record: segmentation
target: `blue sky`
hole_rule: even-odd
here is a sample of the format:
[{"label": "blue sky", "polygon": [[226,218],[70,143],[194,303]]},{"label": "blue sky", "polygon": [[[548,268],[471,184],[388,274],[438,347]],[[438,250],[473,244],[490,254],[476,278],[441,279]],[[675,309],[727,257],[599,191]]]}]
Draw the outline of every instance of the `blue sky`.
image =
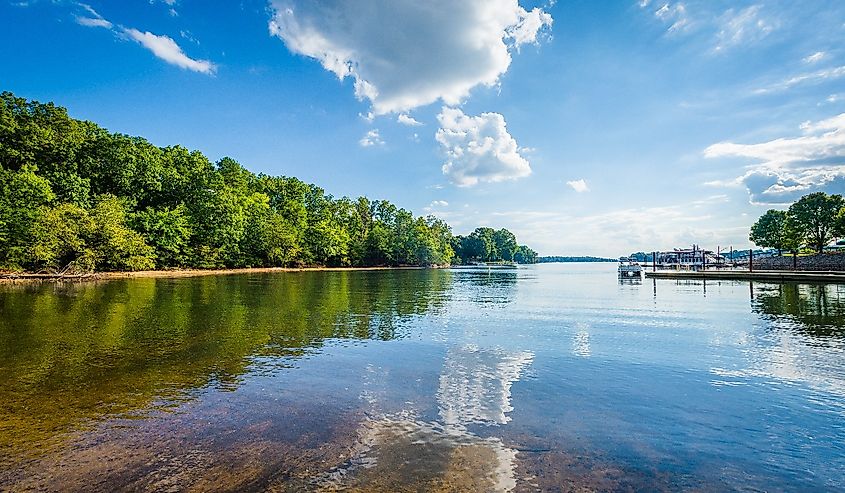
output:
[{"label": "blue sky", "polygon": [[748,226],[767,208],[782,208],[806,192],[845,193],[845,3],[836,1],[676,2],[636,0],[612,2],[579,1],[533,2],[510,0],[374,0],[366,1],[244,0],[237,2],[186,0],[149,0],[81,3],[56,0],[3,1],[0,5],[0,87],[21,96],[66,106],[74,117],[92,120],[113,131],[144,136],[157,145],[181,144],[216,159],[229,155],[253,171],[294,176],[321,185],[331,194],[385,198],[416,213],[441,216],[460,234],[480,225],[509,228],[542,254],[589,254],[613,256],[698,243],[708,248],[747,247]]}]

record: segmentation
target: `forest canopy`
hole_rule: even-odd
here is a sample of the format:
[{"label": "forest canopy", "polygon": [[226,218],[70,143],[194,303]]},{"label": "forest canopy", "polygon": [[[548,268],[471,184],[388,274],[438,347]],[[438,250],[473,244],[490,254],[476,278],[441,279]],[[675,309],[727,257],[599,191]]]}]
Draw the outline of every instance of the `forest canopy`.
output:
[{"label": "forest canopy", "polygon": [[27,100],[5,91],[0,96],[0,269],[12,270],[79,272],[176,268],[228,268],[270,266],[428,266],[458,263],[508,261],[533,264],[537,254],[505,229],[479,228],[467,236],[453,236],[450,226],[435,216],[419,217],[385,200],[336,198],[319,187],[292,177],[255,174],[227,156],[214,163],[201,153],[179,146],[157,147],[143,138],[110,132],[94,123],[70,118],[65,108]]}]

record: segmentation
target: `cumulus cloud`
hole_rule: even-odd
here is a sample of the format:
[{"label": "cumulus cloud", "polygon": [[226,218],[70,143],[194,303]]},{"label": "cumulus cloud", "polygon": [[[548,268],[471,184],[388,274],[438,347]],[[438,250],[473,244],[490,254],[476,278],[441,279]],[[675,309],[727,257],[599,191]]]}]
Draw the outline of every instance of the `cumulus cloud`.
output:
[{"label": "cumulus cloud", "polygon": [[475,86],[494,86],[511,64],[511,52],[526,43],[536,43],[540,33],[552,25],[552,17],[539,7],[527,12],[516,0],[433,0],[422,2],[415,0],[373,0],[362,4],[351,0],[329,0],[318,2],[299,0],[271,0],[272,18],[269,24],[270,33],[282,39],[289,50],[315,59],[341,79],[349,77],[354,81],[355,95],[362,100],[369,100],[376,114],[406,111],[441,100],[450,105],[458,104]]},{"label": "cumulus cloud", "polygon": [[359,144],[363,147],[381,146],[385,143],[381,137],[378,129],[372,129],[366,133],[364,137],[359,140]]},{"label": "cumulus cloud", "polygon": [[775,29],[775,23],[763,17],[760,13],[761,5],[753,5],[737,12],[733,9],[727,10],[720,19],[721,28],[717,34],[717,44],[714,51],[722,51],[730,47],[760,41]]},{"label": "cumulus cloud", "polygon": [[572,188],[576,192],[581,193],[589,191],[589,187],[584,179],[578,179],[580,180],[567,181],[566,184]]},{"label": "cumulus cloud", "polygon": [[477,116],[466,116],[460,109],[444,107],[437,118],[440,125],[435,137],[449,159],[442,167],[442,172],[457,186],[472,186],[482,182],[497,182],[525,177],[532,173],[529,163],[520,153],[520,149],[515,139],[508,133],[504,117],[497,113],[483,113]]},{"label": "cumulus cloud", "polygon": [[142,32],[133,28],[124,28],[123,33],[131,39],[136,41],[155,55],[166,62],[184,69],[207,74],[213,74],[216,70],[216,65],[208,60],[198,60],[188,57],[177,43],[171,38],[165,35],[157,35],[150,32]]},{"label": "cumulus cloud", "polygon": [[410,126],[419,126],[424,125],[418,121],[414,118],[407,114],[402,113],[397,116],[397,122],[403,125]]},{"label": "cumulus cloud", "polygon": [[748,167],[746,173],[732,180],[713,182],[709,185],[744,185],[749,191],[752,203],[767,204],[790,203],[806,193],[821,191],[836,193],[845,193],[845,113],[819,122],[807,122],[801,125],[802,136],[792,138],[781,138],[757,144],[739,144],[728,142],[719,143],[709,146],[704,153],[707,158],[738,157],[754,160],[758,162]]}]

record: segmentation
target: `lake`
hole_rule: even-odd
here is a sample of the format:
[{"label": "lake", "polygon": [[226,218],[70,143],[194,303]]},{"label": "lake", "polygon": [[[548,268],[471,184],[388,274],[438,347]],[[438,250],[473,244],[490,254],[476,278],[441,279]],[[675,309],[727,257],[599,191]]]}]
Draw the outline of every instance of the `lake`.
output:
[{"label": "lake", "polygon": [[845,491],[845,286],[656,280],[618,281],[614,264],[545,264],[511,269],[399,270],[249,274],[170,279],[132,279],[82,283],[0,285],[0,490],[283,491],[757,491]]}]

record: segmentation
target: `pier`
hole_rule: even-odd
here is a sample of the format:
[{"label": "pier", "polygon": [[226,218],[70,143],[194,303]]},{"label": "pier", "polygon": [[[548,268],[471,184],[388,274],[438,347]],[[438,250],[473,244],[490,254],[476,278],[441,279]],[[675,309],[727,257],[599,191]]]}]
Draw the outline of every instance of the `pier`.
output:
[{"label": "pier", "polygon": [[845,272],[821,271],[787,271],[711,270],[704,271],[682,270],[658,270],[654,271],[645,271],[646,278],[665,279],[739,280],[747,280],[781,282],[790,281],[804,282],[845,283]]}]

